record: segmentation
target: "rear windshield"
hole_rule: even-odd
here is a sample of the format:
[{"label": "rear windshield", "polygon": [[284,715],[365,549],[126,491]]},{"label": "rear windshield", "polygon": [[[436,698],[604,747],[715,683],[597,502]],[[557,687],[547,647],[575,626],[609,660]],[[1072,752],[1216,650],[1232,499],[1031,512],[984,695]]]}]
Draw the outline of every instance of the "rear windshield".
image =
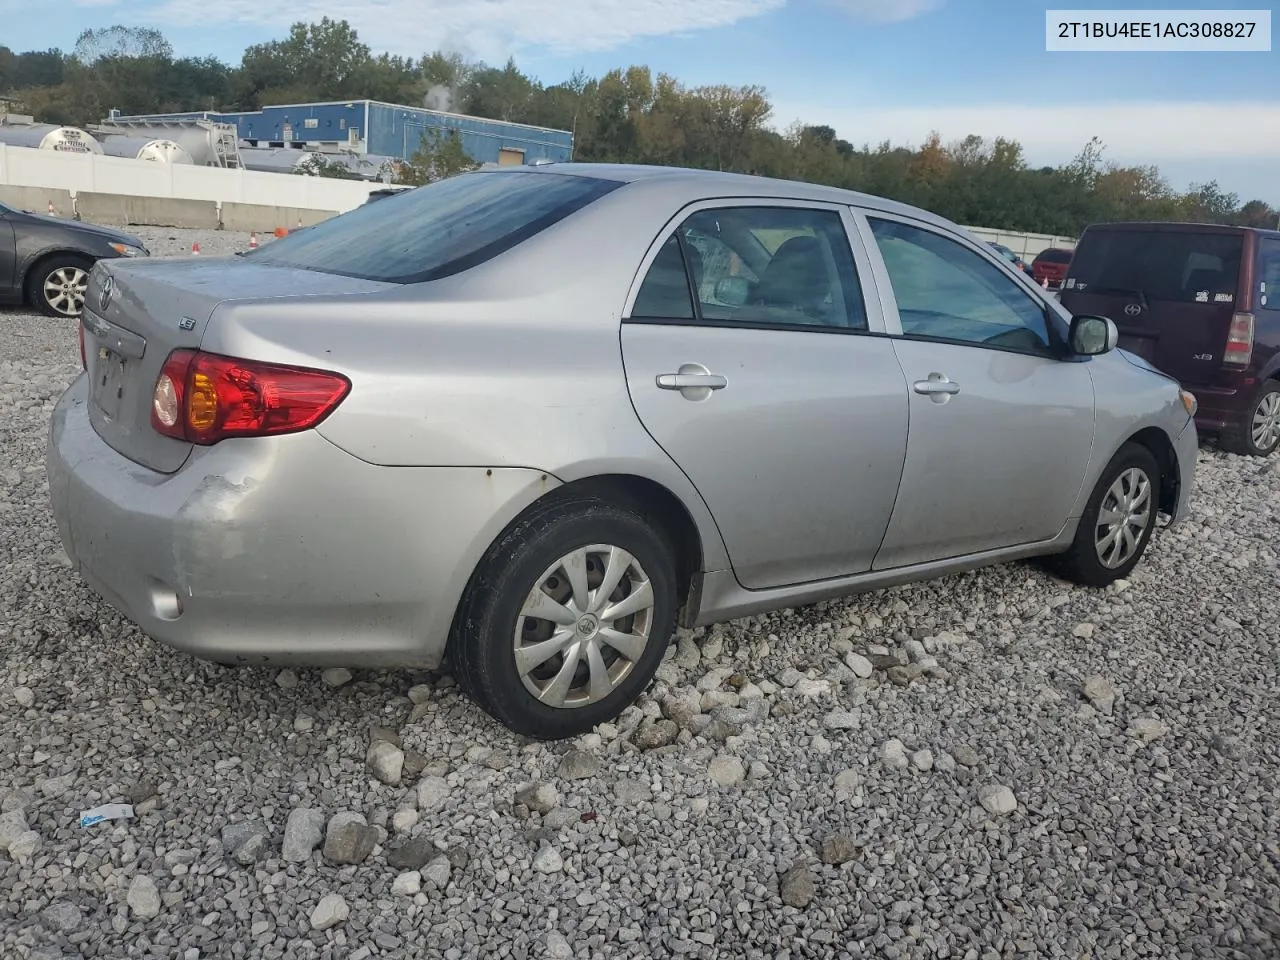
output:
[{"label": "rear windshield", "polygon": [[1144,230],[1100,230],[1086,232],[1079,245],[1069,271],[1066,288],[1106,295],[1144,296],[1148,299],[1183,303],[1232,302],[1237,289],[1243,241],[1241,234]]},{"label": "rear windshield", "polygon": [[1052,249],[1047,249],[1038,254],[1037,258],[1043,262],[1063,264],[1070,263],[1074,252],[1067,250],[1054,248]]},{"label": "rear windshield", "polygon": [[592,177],[519,171],[465,173],[376,201],[246,254],[253,261],[383,282],[414,283],[437,279],[469,269],[522,242],[620,186],[621,182]]}]

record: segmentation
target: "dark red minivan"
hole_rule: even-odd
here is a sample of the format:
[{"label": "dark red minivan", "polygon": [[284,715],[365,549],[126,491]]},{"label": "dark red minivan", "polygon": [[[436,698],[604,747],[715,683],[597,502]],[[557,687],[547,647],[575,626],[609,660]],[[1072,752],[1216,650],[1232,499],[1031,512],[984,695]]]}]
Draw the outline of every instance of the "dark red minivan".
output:
[{"label": "dark red minivan", "polygon": [[1069,249],[1050,247],[1041,251],[1032,261],[1032,277],[1038,283],[1047,283],[1048,288],[1057,289],[1061,287],[1073,256],[1073,251]]},{"label": "dark red minivan", "polygon": [[1105,315],[1117,323],[1120,346],[1178,380],[1198,398],[1197,427],[1204,434],[1216,435],[1225,450],[1264,457],[1280,448],[1280,231],[1191,223],[1130,222],[1089,225],[1078,241],[1059,301],[1074,314]]}]

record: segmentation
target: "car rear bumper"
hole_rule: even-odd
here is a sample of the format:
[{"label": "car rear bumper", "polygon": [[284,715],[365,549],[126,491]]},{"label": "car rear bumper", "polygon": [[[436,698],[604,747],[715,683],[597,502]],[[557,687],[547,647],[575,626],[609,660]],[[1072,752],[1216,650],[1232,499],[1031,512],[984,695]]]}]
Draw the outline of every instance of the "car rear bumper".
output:
[{"label": "car rear bumper", "polygon": [[171,475],[149,471],[115,452],[94,432],[87,414],[87,379],[82,375],[63,395],[53,413],[47,455],[50,497],[60,536],[75,569],[92,588],[155,639],[198,657],[230,663],[280,663],[363,667],[436,666],[442,658],[457,603],[480,556],[506,523],[558,481],[537,471],[517,469],[377,467],[350,456],[313,431],[273,438],[228,441],[194,451],[184,468]]},{"label": "car rear bumper", "polygon": [[1196,396],[1198,407],[1196,417],[1197,426],[1202,433],[1219,433],[1239,430],[1246,413],[1250,397],[1246,390],[1226,387],[1188,384],[1186,388]]}]

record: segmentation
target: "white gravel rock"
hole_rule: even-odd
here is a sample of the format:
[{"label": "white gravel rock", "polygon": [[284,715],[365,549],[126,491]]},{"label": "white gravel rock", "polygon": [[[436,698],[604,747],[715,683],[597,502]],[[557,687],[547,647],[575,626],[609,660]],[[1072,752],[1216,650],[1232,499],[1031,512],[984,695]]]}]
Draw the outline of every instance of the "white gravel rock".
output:
[{"label": "white gravel rock", "polygon": [[911,764],[904,745],[899,739],[894,738],[884,742],[879,751],[879,760],[886,767],[892,769],[906,769]]},{"label": "white gravel rock", "polygon": [[870,660],[861,654],[854,652],[850,652],[845,657],[844,661],[846,665],[854,674],[859,679],[869,679],[874,673],[874,667]]},{"label": "white gravel rock", "polygon": [[35,697],[33,692],[29,687],[23,686],[19,686],[13,689],[13,697],[18,706],[27,709],[31,708],[35,702]]},{"label": "white gravel rock", "polygon": [[988,784],[979,788],[978,797],[981,806],[989,813],[995,815],[1006,815],[1012,813],[1019,807],[1014,793],[1008,786],[997,784]]},{"label": "white gravel rock", "polygon": [[393,786],[400,784],[403,771],[405,756],[402,750],[387,741],[377,740],[370,745],[367,753],[366,762],[370,772],[382,783]]},{"label": "white gravel rock", "polygon": [[741,760],[736,757],[725,755],[719,755],[710,762],[708,769],[708,776],[718,787],[727,788],[738,785],[745,777],[745,770]]},{"label": "white gravel rock", "polygon": [[331,688],[338,688],[344,686],[352,680],[353,676],[350,670],[343,668],[331,668],[323,671],[321,675],[322,680],[325,685]]},{"label": "white gravel rock", "polygon": [[310,923],[313,930],[324,931],[344,923],[350,917],[350,907],[344,898],[340,894],[333,893],[323,896],[313,910],[310,916]]},{"label": "white gravel rock", "polygon": [[552,846],[543,846],[534,854],[532,866],[535,871],[545,874],[558,873],[563,870],[564,864],[562,857],[558,850]]},{"label": "white gravel rock", "polygon": [[392,894],[398,896],[413,896],[421,892],[421,874],[417,871],[408,871],[398,875],[393,882],[391,890]]},{"label": "white gravel rock", "polygon": [[133,915],[143,919],[151,919],[158,916],[162,906],[159,892],[154,882],[150,877],[143,875],[138,875],[133,878],[127,893],[127,903]]}]

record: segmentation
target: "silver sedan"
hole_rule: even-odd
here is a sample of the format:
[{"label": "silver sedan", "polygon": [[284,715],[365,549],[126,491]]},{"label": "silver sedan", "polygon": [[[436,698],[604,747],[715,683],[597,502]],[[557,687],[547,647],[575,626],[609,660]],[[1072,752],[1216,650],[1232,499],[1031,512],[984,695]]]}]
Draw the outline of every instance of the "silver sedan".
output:
[{"label": "silver sedan", "polygon": [[1099,587],[1130,573],[1162,516],[1183,515],[1198,451],[1192,395],[1117,345],[1110,320],[1072,316],[987,246],[947,221],[907,206],[837,189],[711,172],[604,165],[552,165],[468,173],[371,204],[238,258],[102,262],[92,270],[81,327],[85,369],[54,410],[48,455],[50,494],[64,545],[82,579],[159,641],[217,662],[434,668],[445,661],[477,703],[512,729],[541,738],[569,737],[617,715],[649,685],[675,630],[1028,557],[1044,557],[1061,575]]}]

